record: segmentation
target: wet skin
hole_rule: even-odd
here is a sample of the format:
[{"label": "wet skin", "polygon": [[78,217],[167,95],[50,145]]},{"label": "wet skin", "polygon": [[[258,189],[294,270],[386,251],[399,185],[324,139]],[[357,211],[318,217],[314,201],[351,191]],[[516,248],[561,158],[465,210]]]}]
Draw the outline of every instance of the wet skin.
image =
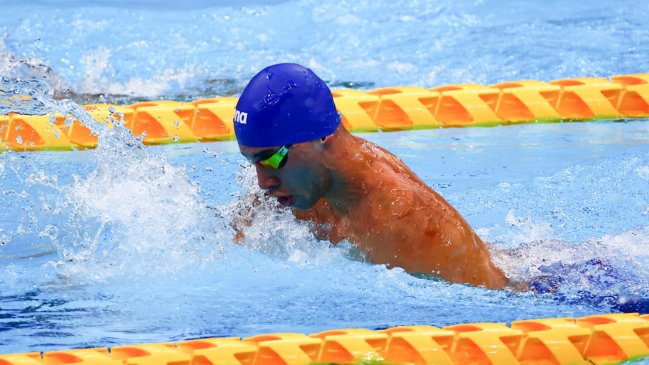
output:
[{"label": "wet skin", "polygon": [[[493,264],[486,246],[461,216],[450,204],[421,180],[398,158],[380,147],[350,134],[341,125],[335,133],[323,139],[294,145],[290,148],[286,164],[278,170],[266,169],[255,163],[259,186],[285,206],[290,206],[296,218],[313,222],[316,236],[334,243],[347,239],[357,246],[371,262],[392,267],[400,267],[413,274],[431,274],[455,283],[464,283],[502,289],[507,283],[506,276]],[[259,161],[276,151],[280,147],[257,148],[239,146],[242,154],[253,161]]]}]

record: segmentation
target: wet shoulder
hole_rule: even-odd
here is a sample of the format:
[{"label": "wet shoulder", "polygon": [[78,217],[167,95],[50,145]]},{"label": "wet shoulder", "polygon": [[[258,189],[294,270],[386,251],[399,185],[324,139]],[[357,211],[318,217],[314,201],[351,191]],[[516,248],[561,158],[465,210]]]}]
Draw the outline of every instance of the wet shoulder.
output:
[{"label": "wet shoulder", "polygon": [[419,193],[420,187],[411,180],[406,171],[392,165],[392,161],[375,161],[373,168],[375,174],[373,179],[371,192],[368,197],[368,202],[372,211],[374,216],[392,219],[400,219],[408,216],[413,213],[420,204],[419,197]]}]

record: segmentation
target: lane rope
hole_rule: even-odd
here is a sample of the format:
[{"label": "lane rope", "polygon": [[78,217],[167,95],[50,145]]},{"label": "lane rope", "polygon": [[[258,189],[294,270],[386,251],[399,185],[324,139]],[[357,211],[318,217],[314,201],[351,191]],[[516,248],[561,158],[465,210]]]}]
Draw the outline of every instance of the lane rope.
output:
[{"label": "lane rope", "polygon": [[352,363],[370,360],[398,364],[585,364],[613,364],[649,356],[649,315],[618,313],[575,318],[557,318],[514,321],[509,327],[502,323],[472,323],[452,325],[442,328],[427,325],[395,327],[376,331],[356,328],[331,330],[309,335],[297,333],[272,333],[243,338],[210,338],[171,343],[148,344],[47,352],[0,355],[0,365],[87,364],[116,365],[136,364],[149,365],[259,365],[276,364],[295,365],[317,363]]},{"label": "lane rope", "polygon": [[[543,122],[613,120],[637,118],[649,118],[649,74],[633,74],[602,78],[576,78],[556,80],[548,82],[526,80],[507,82],[492,85],[460,84],[428,88],[409,86],[391,87],[365,91],[342,89],[333,90],[334,100],[345,127],[352,132],[390,131],[452,127],[471,127]],[[119,120],[137,136],[142,136],[145,144],[162,144],[234,140],[233,121],[237,97],[218,97],[185,102],[163,100],[142,102],[125,106],[105,104],[90,104],[82,106],[93,118],[103,123]],[[69,116],[59,115],[34,116],[11,114],[0,116],[0,150],[30,151],[43,150],[67,150],[93,148],[97,146],[97,137],[80,122],[67,120]]]}]

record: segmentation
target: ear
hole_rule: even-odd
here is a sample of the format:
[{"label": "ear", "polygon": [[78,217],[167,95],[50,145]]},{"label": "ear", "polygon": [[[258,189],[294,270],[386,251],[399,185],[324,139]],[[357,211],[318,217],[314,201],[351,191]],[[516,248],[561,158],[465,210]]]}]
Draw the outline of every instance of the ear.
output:
[{"label": "ear", "polygon": [[331,135],[324,136],[317,140],[314,140],[313,143],[314,147],[319,150],[322,150],[328,147],[328,143],[329,143],[333,135],[334,134],[329,134]]},{"label": "ear", "polygon": [[333,134],[333,133],[326,136],[321,138],[320,141],[322,144],[326,144],[330,139],[333,135]]}]

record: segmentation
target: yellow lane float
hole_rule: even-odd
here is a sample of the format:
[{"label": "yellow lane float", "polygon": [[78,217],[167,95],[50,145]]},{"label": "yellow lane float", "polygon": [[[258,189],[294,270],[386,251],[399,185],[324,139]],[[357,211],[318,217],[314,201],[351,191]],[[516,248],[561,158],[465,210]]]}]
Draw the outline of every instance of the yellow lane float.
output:
[{"label": "yellow lane float", "polygon": [[[610,80],[603,78],[578,78],[555,80],[548,83],[540,81],[512,81],[487,86],[476,84],[459,84],[428,88],[407,86],[383,88],[367,91],[340,89],[332,92],[344,126],[352,132],[388,131],[448,127],[489,126],[521,123],[649,118],[649,74],[614,76]],[[83,105],[87,112],[103,124],[108,118],[119,119],[137,136],[143,136],[144,144],[161,144],[230,140],[235,139],[232,122],[237,98],[221,97],[196,100],[191,102],[163,101],[142,102],[126,106],[99,104]],[[47,115],[43,116],[8,114],[0,116],[0,148],[18,151],[49,150],[64,150],[94,148],[98,138],[78,121],[70,122],[68,116],[56,115],[54,119]]]},{"label": "yellow lane float", "polygon": [[649,356],[649,315],[627,314],[604,314],[578,318],[557,318],[514,321],[509,327],[502,323],[473,323],[452,325],[442,328],[426,325],[405,326],[376,331],[356,328],[331,330],[309,335],[297,333],[271,333],[241,339],[236,337],[199,339],[174,343],[148,344],[46,352],[0,355],[0,365],[52,365],[56,364],[155,365],[291,365],[318,363],[348,364],[369,361],[375,363],[383,361],[392,364],[479,364],[483,365],[538,364],[574,365],[611,364],[638,359]]}]

